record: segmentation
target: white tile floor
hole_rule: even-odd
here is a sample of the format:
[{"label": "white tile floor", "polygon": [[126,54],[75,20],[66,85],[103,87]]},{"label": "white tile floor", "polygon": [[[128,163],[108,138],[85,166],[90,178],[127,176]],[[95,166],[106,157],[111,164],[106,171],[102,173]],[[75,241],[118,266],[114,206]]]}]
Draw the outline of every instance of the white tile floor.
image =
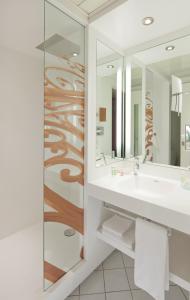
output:
[{"label": "white tile floor", "polygon": [[[149,295],[136,287],[134,283],[134,263],[132,259],[123,254],[118,251],[114,251],[96,270],[77,288],[67,300],[154,300]],[[166,300],[188,300],[188,294],[177,286],[171,284],[170,290],[166,295]]]}]

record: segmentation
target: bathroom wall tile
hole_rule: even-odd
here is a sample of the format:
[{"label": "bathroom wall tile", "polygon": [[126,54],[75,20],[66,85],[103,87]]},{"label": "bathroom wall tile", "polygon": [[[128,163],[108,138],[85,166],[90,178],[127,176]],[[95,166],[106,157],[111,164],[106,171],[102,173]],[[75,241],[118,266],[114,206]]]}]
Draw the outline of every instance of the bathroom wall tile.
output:
[{"label": "bathroom wall tile", "polygon": [[85,294],[103,293],[104,293],[104,284],[103,271],[95,271],[81,284],[80,289],[80,294],[84,295]]},{"label": "bathroom wall tile", "polygon": [[80,300],[105,300],[105,294],[95,294],[91,295],[86,295],[80,296]]},{"label": "bathroom wall tile", "polygon": [[103,266],[104,270],[107,269],[120,269],[124,268],[124,265],[121,252],[120,252],[116,250],[104,261]]},{"label": "bathroom wall tile", "polygon": [[105,286],[106,292],[119,291],[130,290],[126,274],[124,269],[119,269],[117,270],[105,270],[104,272]]},{"label": "bathroom wall tile", "polygon": [[124,261],[125,267],[132,267],[133,269],[134,265],[134,259],[133,259],[128,256],[124,254],[121,255],[123,255],[123,259]]},{"label": "bathroom wall tile", "polygon": [[130,289],[133,290],[140,289],[135,285],[134,280],[134,268],[126,268],[128,280],[129,281]]},{"label": "bathroom wall tile", "polygon": [[106,300],[132,300],[132,296],[130,291],[122,291],[120,292],[116,292],[106,293]]}]

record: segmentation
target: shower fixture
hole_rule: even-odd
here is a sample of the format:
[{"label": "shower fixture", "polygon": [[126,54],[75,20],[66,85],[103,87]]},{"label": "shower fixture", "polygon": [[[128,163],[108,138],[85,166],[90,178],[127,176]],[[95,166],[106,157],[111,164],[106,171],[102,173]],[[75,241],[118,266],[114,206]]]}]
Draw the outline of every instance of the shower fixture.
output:
[{"label": "shower fixture", "polygon": [[80,52],[80,48],[79,45],[76,44],[67,39],[62,36],[58,34],[55,34],[53,35],[42,43],[36,47],[36,48],[41,50],[58,57],[63,58],[63,57],[67,59],[71,58],[72,57],[76,57],[78,56]]}]

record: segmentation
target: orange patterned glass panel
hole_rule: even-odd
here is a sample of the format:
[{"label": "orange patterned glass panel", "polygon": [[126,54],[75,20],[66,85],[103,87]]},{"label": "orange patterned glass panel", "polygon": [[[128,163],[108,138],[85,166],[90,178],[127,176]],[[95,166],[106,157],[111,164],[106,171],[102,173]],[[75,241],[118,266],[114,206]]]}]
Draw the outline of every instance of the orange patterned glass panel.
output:
[{"label": "orange patterned glass panel", "polygon": [[151,98],[151,96],[149,92],[148,91],[146,96],[145,103],[145,120],[146,124],[145,131],[145,149],[148,161],[153,161],[153,102]]},{"label": "orange patterned glass panel", "polygon": [[[45,148],[44,160],[44,261],[45,289],[63,276],[83,258],[84,211],[83,206],[84,164],[84,102],[85,98],[84,87],[85,79],[84,56],[84,28],[79,24],[46,2],[46,22],[52,18],[56,21],[59,35],[47,26],[45,49],[45,90],[44,94],[45,114],[44,127],[45,125],[44,138],[44,150]],[[77,48],[78,53],[74,52]]]}]

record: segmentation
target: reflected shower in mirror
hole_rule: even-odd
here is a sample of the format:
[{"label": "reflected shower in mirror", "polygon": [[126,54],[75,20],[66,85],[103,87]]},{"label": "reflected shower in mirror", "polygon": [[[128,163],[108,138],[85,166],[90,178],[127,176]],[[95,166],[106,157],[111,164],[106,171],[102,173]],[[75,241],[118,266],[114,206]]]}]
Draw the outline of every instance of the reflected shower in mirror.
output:
[{"label": "reflected shower in mirror", "polygon": [[123,121],[123,57],[99,41],[97,41],[97,62],[96,91],[96,166],[100,166],[111,163],[115,161],[120,160],[123,155],[122,141]]},{"label": "reflected shower in mirror", "polygon": [[155,163],[186,167],[190,166],[189,137],[190,111],[190,36],[186,36],[135,54],[134,57],[144,64],[146,76],[145,120],[145,149],[144,151],[147,157],[147,160]]}]

